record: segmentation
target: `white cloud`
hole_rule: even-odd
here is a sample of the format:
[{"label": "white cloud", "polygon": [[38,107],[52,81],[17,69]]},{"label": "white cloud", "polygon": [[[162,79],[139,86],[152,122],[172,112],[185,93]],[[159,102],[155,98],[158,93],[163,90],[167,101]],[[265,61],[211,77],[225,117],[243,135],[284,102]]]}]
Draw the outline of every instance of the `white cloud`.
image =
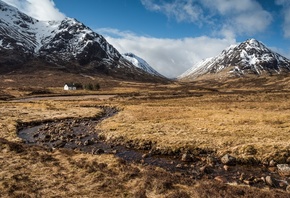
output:
[{"label": "white cloud", "polygon": [[250,11],[248,10],[253,10],[258,8],[258,12],[261,8],[258,3],[254,0],[229,0],[202,0],[203,5],[206,7],[208,7],[214,10],[217,10],[220,14],[225,15],[236,13],[240,13]]},{"label": "white cloud", "polygon": [[176,0],[172,2],[168,2],[164,1],[162,3],[158,4],[153,2],[155,0],[141,0],[142,3],[148,10],[161,12],[165,14],[166,16],[170,18],[174,18],[179,22],[184,22],[182,21],[191,22],[199,22],[200,20],[204,20],[203,12],[202,8],[198,5],[193,3],[193,0]]},{"label": "white cloud", "polygon": [[216,11],[220,15],[224,18],[222,19],[223,27],[222,31],[230,31],[234,34],[240,35],[244,34],[251,35],[262,32],[272,23],[273,19],[271,14],[262,8],[260,4],[254,0],[242,0],[244,1],[236,0],[230,0],[232,1],[224,0],[204,0],[203,2],[212,10]]},{"label": "white cloud", "polygon": [[[232,18],[225,23],[224,23],[221,34],[222,33],[226,30],[230,32],[234,35],[246,35],[251,36],[264,31],[271,24],[272,20],[272,18],[270,14],[266,12],[261,10],[262,11],[251,12],[247,12],[238,14],[231,17]],[[251,19],[249,19],[249,16],[251,16]]]},{"label": "white cloud", "polygon": [[279,5],[283,6],[283,13],[282,11],[284,20],[283,26],[284,36],[286,38],[290,38],[290,1],[288,0],[276,0],[276,4]]},{"label": "white cloud", "polygon": [[27,14],[28,15],[40,20],[60,20],[64,18],[66,16],[62,13],[56,8],[54,3],[53,0],[2,0],[5,2],[16,7],[21,11]]},{"label": "white cloud", "polygon": [[252,35],[262,32],[272,23],[273,19],[271,14],[265,10],[263,8],[256,0],[177,0],[171,1],[141,0],[142,3],[148,10],[160,12],[166,15],[167,17],[172,18],[179,22],[190,22],[199,25],[207,25],[216,30],[215,32],[223,36],[228,36],[232,37],[236,35],[243,35],[241,34]]},{"label": "white cloud", "polygon": [[204,36],[200,37],[192,38],[174,39],[158,38],[143,36],[138,36],[131,32],[122,32],[118,30],[108,28],[108,29],[103,28],[95,31],[103,35],[104,35],[108,42],[110,43],[121,53],[131,52],[144,59],[155,69],[162,74],[168,77],[176,77],[184,72],[195,64],[203,59],[213,56],[218,55],[225,48],[232,44],[237,42],[233,39],[222,39],[212,38]]}]

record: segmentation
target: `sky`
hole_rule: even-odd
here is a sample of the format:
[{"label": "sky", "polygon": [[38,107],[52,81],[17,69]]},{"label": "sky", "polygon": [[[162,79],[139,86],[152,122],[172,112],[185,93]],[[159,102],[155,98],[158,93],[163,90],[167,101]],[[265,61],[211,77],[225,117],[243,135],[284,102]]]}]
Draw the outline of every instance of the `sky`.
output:
[{"label": "sky", "polygon": [[231,45],[240,43],[250,38],[254,38],[262,42],[273,50],[289,58],[290,58],[290,0],[3,0],[19,9],[29,15],[40,20],[61,20],[66,17],[75,18],[96,32],[100,34],[121,53],[131,52],[147,61],[150,65],[160,73],[171,78],[178,76],[199,62],[206,58],[218,55],[224,49]]}]

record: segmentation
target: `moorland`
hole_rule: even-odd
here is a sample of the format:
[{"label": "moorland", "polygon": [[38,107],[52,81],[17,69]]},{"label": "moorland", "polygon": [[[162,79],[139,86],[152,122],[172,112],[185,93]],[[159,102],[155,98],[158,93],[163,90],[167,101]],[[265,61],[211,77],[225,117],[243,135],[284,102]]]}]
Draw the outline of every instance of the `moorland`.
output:
[{"label": "moorland", "polygon": [[[48,86],[56,79],[46,83],[36,78],[37,86],[25,82],[25,77],[18,81],[10,76],[2,76],[1,81],[0,120],[0,187],[1,197],[201,197],[289,197],[289,177],[278,171],[277,164],[290,164],[289,124],[290,114],[290,88],[287,83],[287,78],[278,78],[274,81],[269,77],[254,79],[232,79],[223,82],[209,81],[187,82],[147,83],[119,81],[99,81],[101,89],[97,91],[78,90],[74,91],[63,91],[61,84],[52,87]],[[104,107],[118,109],[116,114],[104,118],[93,127],[98,133],[98,140],[110,145],[111,150],[94,153],[63,147],[47,147],[40,144],[28,144],[17,135],[21,128],[48,122],[60,122],[67,117],[74,120],[103,118]],[[140,151],[141,157],[134,159],[126,157],[126,152],[122,153],[121,146],[129,150]],[[227,154],[234,159],[234,163],[226,163],[221,159]],[[162,162],[157,161],[164,158]]]}]

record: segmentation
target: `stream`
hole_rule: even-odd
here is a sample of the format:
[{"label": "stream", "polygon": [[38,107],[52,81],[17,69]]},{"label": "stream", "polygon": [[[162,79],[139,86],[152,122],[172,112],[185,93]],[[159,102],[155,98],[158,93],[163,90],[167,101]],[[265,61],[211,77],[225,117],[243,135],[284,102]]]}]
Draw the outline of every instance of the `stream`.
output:
[{"label": "stream", "polygon": [[[70,119],[66,119],[55,121],[51,121],[40,123],[30,123],[20,124],[18,132],[18,135],[26,144],[43,146],[50,149],[65,148],[92,154],[101,154],[105,153],[109,154],[113,154],[122,159],[129,162],[141,163],[151,165],[159,166],[167,170],[175,172],[177,169],[178,161],[171,161],[175,158],[168,156],[151,156],[147,155],[148,151],[129,148],[128,147],[111,143],[105,142],[102,137],[98,137],[99,131],[95,129],[97,124],[105,119],[115,115],[118,111],[117,109],[109,107],[101,107],[103,111],[102,115],[96,118]],[[181,172],[187,171],[185,170]]]},{"label": "stream", "polygon": [[38,123],[25,123],[19,124],[18,135],[26,144],[42,146],[49,149],[56,149],[61,148],[70,149],[96,155],[105,154],[112,154],[130,163],[139,163],[145,166],[158,166],[170,172],[180,174],[196,180],[203,179],[214,179],[220,182],[226,183],[241,184],[253,186],[261,188],[268,186],[274,188],[285,189],[288,184],[287,178],[279,176],[276,167],[268,167],[264,165],[239,165],[237,164],[228,166],[221,163],[220,159],[214,156],[210,156],[206,154],[195,156],[188,154],[165,155],[153,154],[148,150],[139,150],[123,145],[106,142],[103,138],[98,135],[100,131],[95,128],[101,121],[117,114],[118,110],[112,107],[100,107],[103,111],[102,115],[92,118],[74,118]]}]

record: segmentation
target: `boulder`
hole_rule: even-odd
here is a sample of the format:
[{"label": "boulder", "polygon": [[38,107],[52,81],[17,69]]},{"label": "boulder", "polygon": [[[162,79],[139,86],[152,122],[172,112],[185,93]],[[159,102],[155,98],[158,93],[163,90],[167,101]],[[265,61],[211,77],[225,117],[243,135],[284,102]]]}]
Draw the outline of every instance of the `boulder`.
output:
[{"label": "boulder", "polygon": [[223,168],[225,171],[229,171],[230,170],[230,166],[226,165],[224,165]]},{"label": "boulder", "polygon": [[247,185],[253,185],[254,182],[249,180],[243,180],[243,183]]},{"label": "boulder", "polygon": [[272,187],[277,187],[278,185],[277,181],[275,179],[270,176],[266,176],[265,181],[266,184]]},{"label": "boulder", "polygon": [[278,164],[273,160],[272,159],[269,163],[270,168],[271,167],[274,167]]},{"label": "boulder", "polygon": [[286,164],[279,164],[277,165],[278,171],[278,173],[282,176],[284,176],[289,177],[290,175],[290,165]]},{"label": "boulder", "polygon": [[181,160],[181,161],[186,162],[191,162],[193,160],[191,155],[186,153],[182,155]]},{"label": "boulder", "polygon": [[213,172],[213,171],[209,166],[205,165],[206,166],[203,166],[199,169],[202,174],[209,174]]},{"label": "boulder", "polygon": [[221,162],[226,165],[232,166],[236,165],[236,158],[228,154],[224,155],[221,159]]},{"label": "boulder", "polygon": [[226,178],[222,176],[217,176],[213,179],[222,183],[227,183],[228,182]]},{"label": "boulder", "polygon": [[176,168],[182,168],[182,164],[178,164],[177,163]]}]

